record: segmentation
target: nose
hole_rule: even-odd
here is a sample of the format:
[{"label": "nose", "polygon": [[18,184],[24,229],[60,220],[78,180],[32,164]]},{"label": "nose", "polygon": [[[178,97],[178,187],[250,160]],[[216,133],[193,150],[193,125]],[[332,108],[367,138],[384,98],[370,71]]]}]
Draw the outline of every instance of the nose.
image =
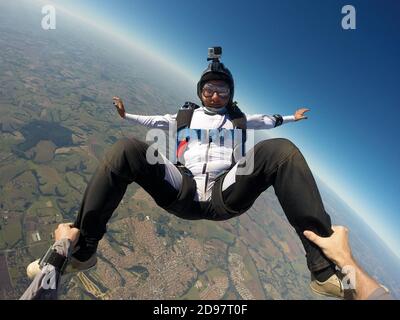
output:
[{"label": "nose", "polygon": [[219,96],[217,92],[213,92],[212,98],[213,100],[218,99],[219,99]]}]

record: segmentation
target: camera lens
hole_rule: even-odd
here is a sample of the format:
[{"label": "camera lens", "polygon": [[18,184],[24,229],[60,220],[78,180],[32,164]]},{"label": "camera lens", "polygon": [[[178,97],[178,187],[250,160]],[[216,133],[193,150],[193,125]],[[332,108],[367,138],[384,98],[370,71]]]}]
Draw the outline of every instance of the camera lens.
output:
[{"label": "camera lens", "polygon": [[220,47],[215,47],[213,48],[214,54],[219,55],[223,54],[222,53],[222,48]]}]

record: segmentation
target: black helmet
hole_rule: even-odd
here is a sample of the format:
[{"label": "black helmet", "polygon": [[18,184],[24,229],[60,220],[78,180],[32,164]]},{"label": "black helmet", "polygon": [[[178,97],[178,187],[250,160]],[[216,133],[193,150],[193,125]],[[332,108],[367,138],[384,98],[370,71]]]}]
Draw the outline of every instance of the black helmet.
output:
[{"label": "black helmet", "polygon": [[205,83],[211,80],[223,80],[227,82],[230,88],[230,99],[228,105],[232,104],[234,93],[234,81],[231,73],[228,68],[225,67],[224,64],[219,61],[222,53],[222,47],[214,47],[209,49],[209,55],[207,60],[213,60],[203,72],[199,81],[197,85],[197,94],[202,102],[201,96],[201,92],[203,87]]}]

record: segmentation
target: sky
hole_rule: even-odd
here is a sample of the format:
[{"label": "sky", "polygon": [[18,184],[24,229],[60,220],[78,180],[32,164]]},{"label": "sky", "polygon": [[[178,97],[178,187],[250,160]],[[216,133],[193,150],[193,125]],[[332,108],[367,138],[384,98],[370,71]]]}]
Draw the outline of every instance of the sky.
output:
[{"label": "sky", "polygon": [[[123,34],[139,47],[144,48],[196,81],[206,65],[207,47],[218,45],[223,47],[223,62],[232,72],[236,81],[235,98],[245,112],[289,115],[302,106],[311,109],[308,120],[289,124],[268,132],[272,136],[284,136],[290,139],[301,149],[314,173],[322,179],[380,235],[400,258],[400,208],[397,198],[400,191],[400,176],[398,166],[400,162],[398,117],[400,106],[400,4],[398,0],[351,1],[329,0],[225,1],[196,0],[192,1],[176,0],[161,1],[151,0],[84,0],[56,0],[55,5],[60,4],[116,33]],[[356,30],[342,29],[342,6],[352,4],[356,11]]]}]

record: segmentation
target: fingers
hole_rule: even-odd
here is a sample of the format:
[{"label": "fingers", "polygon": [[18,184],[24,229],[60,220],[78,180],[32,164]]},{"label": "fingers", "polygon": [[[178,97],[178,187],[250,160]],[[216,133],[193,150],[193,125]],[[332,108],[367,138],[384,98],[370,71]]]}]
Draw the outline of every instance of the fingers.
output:
[{"label": "fingers", "polygon": [[307,108],[301,108],[297,110],[296,109],[295,115],[295,119],[296,121],[308,119],[308,117],[304,115],[307,112],[311,110]]},{"label": "fingers", "polygon": [[70,233],[69,238],[71,241],[73,246],[75,246],[77,243],[79,238],[80,232],[80,230],[76,228],[72,228]]},{"label": "fingers", "polygon": [[55,241],[67,238],[71,240],[73,244],[75,244],[79,238],[80,230],[74,227],[72,223],[63,223],[58,225],[57,229],[55,231]]},{"label": "fingers", "polygon": [[120,104],[122,101],[120,97],[114,96],[113,99],[113,104],[116,105]]},{"label": "fingers", "polygon": [[71,231],[74,239],[79,236],[80,232],[80,230],[76,228],[72,228]]},{"label": "fingers", "polygon": [[65,227],[73,228],[73,225],[75,225],[71,222],[67,222],[69,223],[63,223],[59,224],[57,228],[67,228]]},{"label": "fingers", "polygon": [[334,225],[336,226],[332,226],[332,230],[336,233],[346,233],[346,235],[349,231],[348,228],[344,227],[346,226]]},{"label": "fingers", "polygon": [[309,240],[319,246],[322,244],[323,238],[319,237],[318,235],[311,231],[307,230],[303,232],[304,236]]},{"label": "fingers", "polygon": [[56,231],[58,230],[60,232],[74,232],[74,234],[77,230],[79,233],[79,229],[75,228],[73,223],[61,223],[63,224],[59,224],[56,230]]},{"label": "fingers", "polygon": [[311,110],[309,109],[305,108],[301,108],[296,111],[296,112],[300,114],[301,115],[302,115],[307,112]]}]

